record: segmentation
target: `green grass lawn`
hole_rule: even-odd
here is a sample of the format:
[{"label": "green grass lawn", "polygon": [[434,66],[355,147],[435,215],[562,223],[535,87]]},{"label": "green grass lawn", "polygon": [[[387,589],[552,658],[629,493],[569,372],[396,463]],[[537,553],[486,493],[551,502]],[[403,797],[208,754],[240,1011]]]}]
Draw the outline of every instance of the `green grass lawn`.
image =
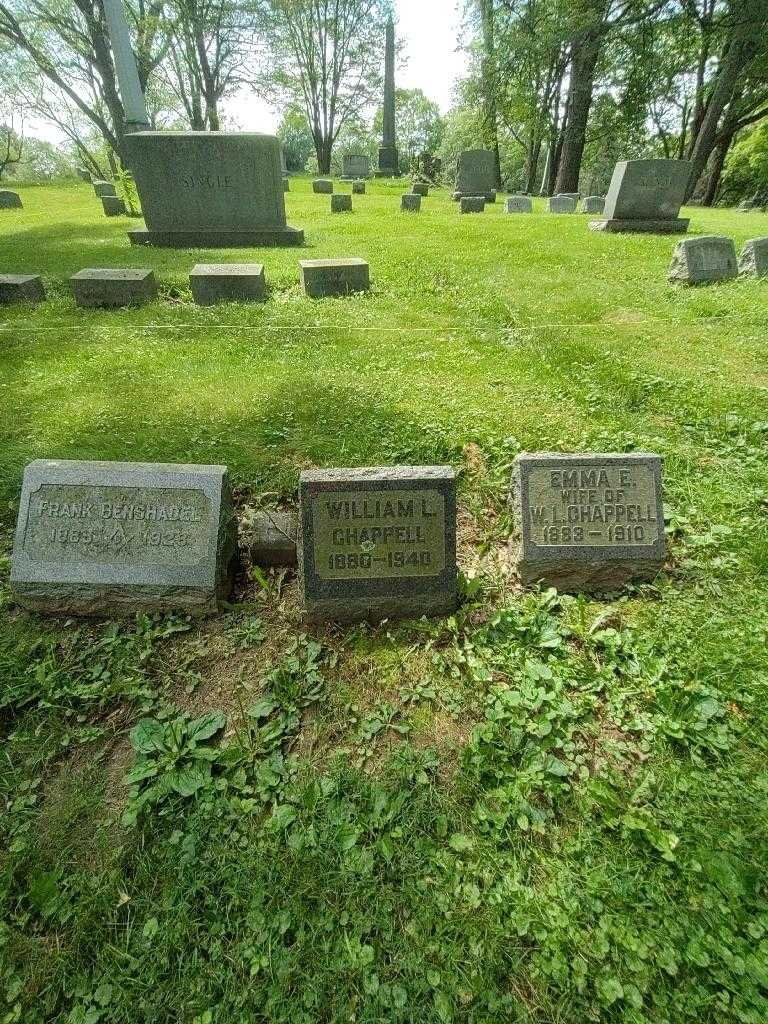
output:
[{"label": "green grass lawn", "polygon": [[[39,307],[3,307],[0,328],[0,514],[2,573],[0,643],[0,1024],[221,1024],[347,1022],[765,1023],[768,1016],[768,281],[746,280],[687,290],[666,284],[672,237],[591,234],[584,215],[504,215],[501,201],[480,216],[460,216],[444,191],[428,197],[417,216],[398,212],[403,183],[371,183],[350,214],[330,215],[330,200],[294,178],[287,200],[289,224],[306,229],[305,249],[191,252],[130,248],[127,218],[105,219],[90,186],[19,188],[25,210],[0,212],[0,272],[42,272],[50,300]],[[86,623],[27,616],[13,605],[5,583],[23,466],[40,457],[228,464],[242,514],[258,503],[292,505],[302,467],[448,462],[460,470],[460,563],[468,578],[462,610],[449,620],[309,630],[301,623],[293,575],[244,568],[231,608],[202,624],[177,617]],[[518,451],[651,450],[664,455],[671,558],[661,578],[605,601],[520,591],[506,559],[508,470]],[[78,310],[66,279],[80,268],[153,267],[161,285],[160,301],[138,310]],[[193,306],[187,275],[195,262],[263,260],[271,295],[264,305]],[[311,302],[299,289],[298,259],[358,255],[371,261],[370,295]],[[765,214],[692,209],[691,234],[768,235]],[[194,786],[165,784],[194,774]]]}]

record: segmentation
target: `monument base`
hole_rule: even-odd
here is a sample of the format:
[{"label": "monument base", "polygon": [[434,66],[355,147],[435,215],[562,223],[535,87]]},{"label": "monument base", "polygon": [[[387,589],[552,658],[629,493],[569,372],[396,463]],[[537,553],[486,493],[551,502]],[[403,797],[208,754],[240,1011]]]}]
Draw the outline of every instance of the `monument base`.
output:
[{"label": "monument base", "polygon": [[690,222],[688,218],[674,218],[672,219],[614,219],[598,220],[589,222],[589,229],[595,231],[603,231],[611,233],[646,233],[671,234],[686,233]]},{"label": "monument base", "polygon": [[452,200],[458,202],[463,198],[484,198],[487,203],[496,203],[497,199],[497,193],[494,189],[485,193],[481,192],[465,192],[455,191],[452,195]]},{"label": "monument base", "polygon": [[241,231],[230,231],[222,229],[207,229],[180,231],[156,231],[145,229],[136,229],[128,231],[128,236],[132,245],[143,245],[167,248],[199,248],[203,249],[293,246],[304,246],[304,230],[287,226],[283,228],[252,229]]}]

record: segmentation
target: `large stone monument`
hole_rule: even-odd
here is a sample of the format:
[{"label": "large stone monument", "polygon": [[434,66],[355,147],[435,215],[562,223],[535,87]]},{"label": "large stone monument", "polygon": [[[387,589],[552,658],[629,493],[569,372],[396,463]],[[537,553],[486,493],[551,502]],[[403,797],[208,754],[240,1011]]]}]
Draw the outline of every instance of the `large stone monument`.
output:
[{"label": "large stone monument", "polygon": [[399,177],[399,160],[396,142],[395,111],[395,44],[394,25],[391,17],[387,24],[386,34],[385,67],[382,144],[379,150],[379,168],[376,176],[383,177]]},{"label": "large stone monument", "polygon": [[495,160],[494,155],[490,150],[476,149],[461,152],[458,157],[455,190],[452,198],[457,201],[465,197],[483,196],[488,202],[496,202],[495,177]]},{"label": "large stone monument", "polygon": [[345,154],[343,157],[342,178],[346,180],[360,180],[369,178],[371,173],[370,160],[367,155],[355,154]]},{"label": "large stone monument", "polygon": [[691,162],[680,160],[649,159],[621,161],[615,167],[603,209],[603,219],[589,223],[590,229],[613,232],[686,233],[690,220],[679,217],[691,171]]},{"label": "large stone monument", "polygon": [[310,621],[334,620],[343,622],[453,613],[457,603],[456,530],[456,483],[454,470],[447,466],[307,470],[300,475],[299,569],[301,594]]},{"label": "large stone monument", "polygon": [[593,454],[523,453],[514,460],[511,491],[516,523],[516,561],[521,582],[526,585],[544,584],[568,592],[614,590],[632,579],[651,579],[662,569],[667,551],[662,503],[661,458],[656,455],[634,452]]},{"label": "large stone monument", "polygon": [[197,247],[201,248],[302,245],[304,240],[303,231],[286,225],[286,219],[280,143],[276,137],[252,133],[188,132],[141,132],[125,136],[129,161],[141,202],[146,228],[128,231],[132,243],[177,248]]},{"label": "large stone monument", "polygon": [[138,611],[178,609],[193,613],[212,613],[229,594],[236,552],[236,532],[226,466],[217,466],[36,460],[25,468],[11,567],[11,589],[17,601],[27,608],[54,613],[93,615],[133,614]]}]

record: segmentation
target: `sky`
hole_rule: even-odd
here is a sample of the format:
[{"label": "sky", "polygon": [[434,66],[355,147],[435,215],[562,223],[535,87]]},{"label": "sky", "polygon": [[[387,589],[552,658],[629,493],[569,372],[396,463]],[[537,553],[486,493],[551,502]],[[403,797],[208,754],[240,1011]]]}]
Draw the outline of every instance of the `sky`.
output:
[{"label": "sky", "polygon": [[[396,85],[400,88],[421,88],[428,98],[437,102],[444,114],[451,107],[454,82],[466,72],[466,55],[457,51],[458,25],[459,17],[454,0],[396,0],[398,15],[397,35],[405,43],[404,64],[397,71]],[[280,112],[273,110],[249,91],[246,95],[235,96],[224,105],[224,113],[235,123],[231,126],[242,130],[272,133],[276,130],[280,119]],[[57,143],[61,141],[61,134],[53,127],[38,121],[27,126],[30,133]]]}]

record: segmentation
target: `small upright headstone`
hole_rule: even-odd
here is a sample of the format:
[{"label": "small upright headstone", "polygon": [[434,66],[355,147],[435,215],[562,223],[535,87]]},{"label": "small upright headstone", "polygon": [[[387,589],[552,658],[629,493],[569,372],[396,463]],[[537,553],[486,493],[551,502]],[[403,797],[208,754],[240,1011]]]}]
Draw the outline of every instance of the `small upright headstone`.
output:
[{"label": "small upright headstone", "polygon": [[416,194],[422,197],[429,197],[429,184],[425,182],[416,181],[412,183],[412,194]]},{"label": "small upright headstone", "polygon": [[356,195],[362,195],[366,194],[366,182],[363,180],[357,180],[352,183],[352,193]]},{"label": "small upright headstone", "polygon": [[370,160],[368,156],[360,154],[346,154],[343,156],[342,175],[343,178],[348,180],[369,178],[371,174]]},{"label": "small upright headstone", "polygon": [[506,205],[506,213],[531,213],[533,209],[532,199],[528,196],[520,195],[514,195],[507,198]]},{"label": "small upright headstone", "polygon": [[611,232],[683,233],[687,231],[689,220],[678,216],[684,199],[691,171],[691,163],[683,160],[650,159],[623,161],[616,164],[605,201],[602,220],[590,222],[589,229]]},{"label": "small upright headstone", "polygon": [[36,460],[25,468],[11,568],[11,589],[18,603],[33,610],[58,614],[109,615],[176,609],[198,614],[216,612],[219,602],[229,597],[236,547],[236,532],[226,466]]},{"label": "small upright headstone", "polygon": [[100,198],[116,196],[116,188],[112,182],[98,180],[93,182],[93,186],[96,196]]},{"label": "small upright headstone", "polygon": [[352,202],[352,195],[339,193],[331,195],[331,203],[330,208],[332,213],[348,212],[352,212],[353,207]]},{"label": "small upright headstone", "polygon": [[265,301],[267,297],[264,268],[263,264],[199,264],[195,265],[190,273],[190,284],[194,300],[197,305],[210,305],[224,301]]},{"label": "small upright headstone", "polygon": [[32,275],[0,274],[0,306],[20,302],[28,302],[37,303],[45,300],[45,291],[40,275]]},{"label": "small upright headstone", "polygon": [[308,470],[300,475],[299,571],[301,592],[308,617],[312,622],[378,620],[385,618],[451,614],[457,606],[456,527],[456,483],[454,470],[446,466]]},{"label": "small upright headstone", "polygon": [[496,178],[495,159],[493,152],[487,150],[477,149],[464,151],[459,154],[457,165],[456,185],[453,197],[457,201],[464,197],[484,196],[487,202],[496,202],[495,182]]},{"label": "small upright headstone", "polygon": [[581,207],[581,212],[585,214],[602,214],[604,209],[605,201],[604,197],[600,196],[587,196],[582,200]]},{"label": "small upright headstone", "polygon": [[126,215],[126,209],[124,201],[119,196],[102,196],[101,199],[104,213],[107,217]]},{"label": "small upright headstone", "polygon": [[737,257],[733,240],[724,236],[698,236],[681,240],[675,247],[668,275],[670,282],[692,285],[734,279],[738,273]]},{"label": "small upright headstone", "polygon": [[743,275],[761,277],[768,276],[768,237],[762,237],[746,241],[740,255],[739,262],[739,273]]},{"label": "small upright headstone", "polygon": [[559,195],[548,198],[547,208],[549,213],[562,214],[571,214],[575,212],[576,208],[576,201],[573,197],[566,195]]},{"label": "small upright headstone", "polygon": [[0,209],[19,209],[24,207],[21,199],[17,193],[10,190],[0,190]]},{"label": "small upright headstone", "polygon": [[401,196],[401,211],[406,212],[419,212],[421,208],[422,195],[414,193],[406,193]]},{"label": "small upright headstone", "polygon": [[333,194],[333,181],[330,179],[319,178],[313,180],[313,192],[316,194]]},{"label": "small upright headstone", "polygon": [[347,258],[345,259],[310,260],[300,260],[300,267],[305,294],[311,298],[336,297],[369,290],[370,286],[369,264],[361,258]]},{"label": "small upright headstone", "polygon": [[615,590],[632,579],[652,579],[662,568],[667,554],[662,501],[661,458],[655,454],[633,453],[594,454],[523,453],[515,459],[512,478],[512,497],[517,529],[517,568],[524,585],[540,584],[568,592]]},{"label": "small upright headstone", "polygon": [[484,196],[463,196],[459,201],[459,213],[464,214],[483,213],[485,208],[486,201]]},{"label": "small upright headstone", "polygon": [[121,269],[113,268],[85,268],[71,277],[70,282],[75,300],[77,305],[83,307],[116,307],[144,304],[156,298],[158,290],[153,270],[128,268]]}]

